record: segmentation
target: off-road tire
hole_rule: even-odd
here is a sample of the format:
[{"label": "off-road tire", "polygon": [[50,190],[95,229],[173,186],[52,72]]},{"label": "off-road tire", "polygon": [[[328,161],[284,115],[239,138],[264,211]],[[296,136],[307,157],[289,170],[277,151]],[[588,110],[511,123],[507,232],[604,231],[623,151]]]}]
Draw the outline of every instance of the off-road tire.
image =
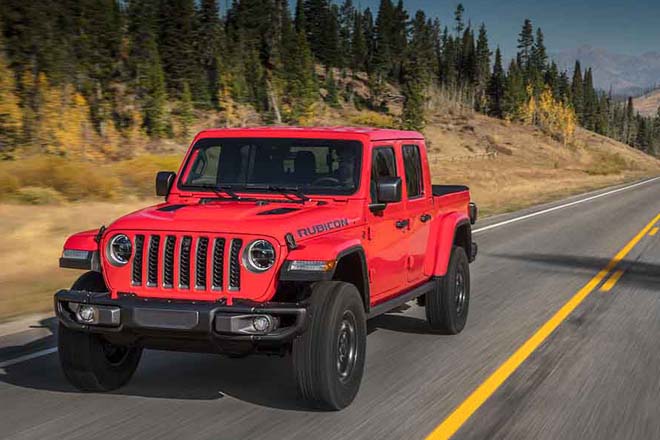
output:
[{"label": "off-road tire", "polygon": [[364,369],[366,350],[366,319],[360,295],[356,287],[349,283],[334,281],[324,281],[313,284],[310,298],[309,323],[307,330],[293,342],[293,362],[299,392],[302,398],[318,408],[332,410],[339,410],[349,405],[354,399],[359,389]]},{"label": "off-road tire", "polygon": [[[65,376],[72,385],[81,390],[98,392],[115,390],[128,382],[137,368],[142,352],[141,348],[112,345],[99,335],[72,330],[60,323],[58,329],[58,348],[60,363]],[[87,272],[78,279],[72,286],[72,290],[84,290],[98,292],[102,292],[107,290],[101,274],[97,272]]]},{"label": "off-road tire", "polygon": [[443,334],[459,334],[465,326],[468,314],[470,294],[470,279],[468,258],[463,247],[453,246],[447,272],[445,276],[437,280],[435,288],[426,295],[425,304],[426,316],[431,329],[435,332]]}]

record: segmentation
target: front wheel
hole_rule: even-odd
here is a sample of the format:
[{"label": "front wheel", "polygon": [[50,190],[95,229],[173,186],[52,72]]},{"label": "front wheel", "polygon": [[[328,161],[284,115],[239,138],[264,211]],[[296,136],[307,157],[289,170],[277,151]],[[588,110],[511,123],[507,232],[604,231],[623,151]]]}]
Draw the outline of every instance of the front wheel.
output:
[{"label": "front wheel", "polygon": [[353,401],[359,389],[364,369],[366,349],[366,319],[360,295],[356,287],[349,283],[333,281],[315,283],[312,288],[310,311],[310,324],[306,332],[293,342],[293,358],[299,393],[305,399],[322,408],[334,410],[345,408]]},{"label": "front wheel", "polygon": [[[58,330],[58,349],[61,366],[65,376],[73,386],[84,391],[109,391],[119,388],[130,380],[138,365],[142,352],[141,348],[124,346],[112,344],[99,335],[72,330],[60,323]],[[74,283],[71,289],[99,292],[107,291],[101,274],[97,272],[87,272]]]},{"label": "front wheel", "polygon": [[437,281],[435,288],[430,292],[426,294],[425,305],[427,319],[432,330],[445,334],[459,334],[465,326],[467,319],[470,295],[470,279],[468,258],[463,248],[455,246],[452,250],[446,275]]}]

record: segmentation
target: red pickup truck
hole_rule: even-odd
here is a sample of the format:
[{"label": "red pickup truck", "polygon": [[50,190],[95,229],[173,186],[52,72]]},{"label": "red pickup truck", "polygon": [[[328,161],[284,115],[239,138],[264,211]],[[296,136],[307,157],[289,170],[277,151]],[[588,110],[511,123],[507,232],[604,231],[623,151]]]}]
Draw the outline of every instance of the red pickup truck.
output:
[{"label": "red pickup truck", "polygon": [[418,132],[375,129],[341,128],[254,128],[205,130],[196,136],[178,172],[158,172],[155,191],[166,202],[131,213],[100,229],[75,234],[66,241],[59,266],[87,270],[70,288],[55,293],[55,308],[59,321],[58,347],[63,371],[71,383],[82,390],[103,391],[115,389],[128,382],[137,367],[143,348],[221,353],[236,356],[258,353],[285,355],[291,353],[300,396],[320,407],[337,410],[350,405],[358,391],[365,365],[366,321],[414,299],[425,308],[430,330],[454,335],[465,327],[470,293],[469,264],[478,253],[470,231],[478,213],[467,187],[432,185],[424,138]]}]

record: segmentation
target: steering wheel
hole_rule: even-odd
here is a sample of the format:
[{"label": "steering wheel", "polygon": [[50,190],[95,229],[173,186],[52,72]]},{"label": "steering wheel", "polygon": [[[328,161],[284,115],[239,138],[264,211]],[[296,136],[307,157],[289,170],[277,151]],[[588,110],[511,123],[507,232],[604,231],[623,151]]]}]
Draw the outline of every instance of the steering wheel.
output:
[{"label": "steering wheel", "polygon": [[339,179],[332,177],[321,177],[312,182],[312,186],[327,186],[340,185],[340,183]]}]

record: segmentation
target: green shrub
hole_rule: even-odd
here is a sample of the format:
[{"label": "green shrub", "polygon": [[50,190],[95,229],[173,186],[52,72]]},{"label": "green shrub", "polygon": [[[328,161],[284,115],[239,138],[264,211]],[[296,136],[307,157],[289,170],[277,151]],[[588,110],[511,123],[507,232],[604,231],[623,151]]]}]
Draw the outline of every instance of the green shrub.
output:
[{"label": "green shrub", "polygon": [[385,114],[375,112],[371,111],[363,111],[358,114],[350,117],[350,123],[354,125],[363,126],[375,127],[382,128],[395,128],[397,124],[392,116]]}]

